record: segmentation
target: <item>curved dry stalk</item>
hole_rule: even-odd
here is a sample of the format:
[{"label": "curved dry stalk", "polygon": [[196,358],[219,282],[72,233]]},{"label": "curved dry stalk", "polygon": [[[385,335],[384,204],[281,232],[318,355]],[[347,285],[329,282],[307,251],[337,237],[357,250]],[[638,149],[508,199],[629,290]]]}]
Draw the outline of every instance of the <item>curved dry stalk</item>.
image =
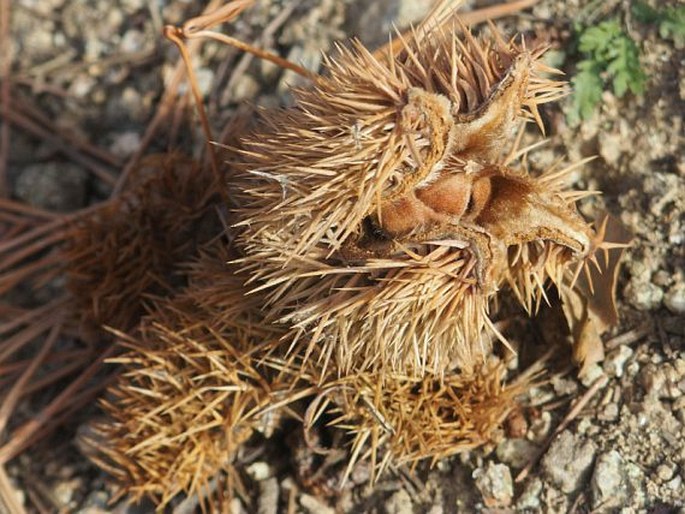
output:
[{"label": "curved dry stalk", "polygon": [[[115,197],[125,189],[130,176],[139,165],[140,160],[146,152],[148,147],[167,118],[173,110],[173,105],[178,96],[178,90],[186,75],[186,63],[181,59],[176,65],[155,113],[152,119],[149,123],[141,139],[139,147],[129,159],[121,172],[113,189],[111,197]],[[207,5],[204,12],[211,12],[217,8],[224,0],[211,0]],[[199,42],[190,42],[187,52],[190,56],[196,51],[199,46]]]},{"label": "curved dry stalk", "polygon": [[[44,408],[29,420],[14,431],[11,437],[0,449],[0,466],[4,464],[13,458],[24,449],[27,443],[31,441],[39,434],[43,438],[49,430],[54,429],[55,425],[52,423],[55,417],[61,414],[63,410],[78,408],[78,404],[73,401],[74,396],[100,369],[104,363],[115,351],[115,347],[109,347],[100,356],[61,392]],[[100,391],[105,384],[98,384],[94,390]],[[89,399],[93,397],[92,392]]]}]

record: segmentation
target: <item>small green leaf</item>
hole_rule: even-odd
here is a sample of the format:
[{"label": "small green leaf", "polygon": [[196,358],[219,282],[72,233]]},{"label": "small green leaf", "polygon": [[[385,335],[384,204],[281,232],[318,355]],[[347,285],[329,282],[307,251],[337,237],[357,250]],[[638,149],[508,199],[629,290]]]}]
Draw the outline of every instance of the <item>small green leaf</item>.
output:
[{"label": "small green leaf", "polygon": [[603,89],[603,82],[600,75],[601,71],[594,61],[589,60],[581,61],[578,65],[578,72],[571,80],[574,92],[572,108],[569,114],[570,121],[574,123],[582,119],[587,119],[591,117],[596,107],[601,100]]},{"label": "small green leaf", "polygon": [[662,38],[669,38],[682,45],[685,40],[685,6],[671,8],[666,10],[663,18],[659,26],[659,33]]},{"label": "small green leaf", "polygon": [[632,7],[632,12],[636,19],[642,23],[654,23],[660,21],[661,17],[657,10],[653,8],[647,4],[643,2],[636,2]]},{"label": "small green leaf", "polygon": [[[569,114],[570,121],[589,118],[600,101],[606,81],[611,83],[615,96],[622,97],[629,91],[635,94],[640,94],[645,90],[646,78],[639,61],[639,49],[636,44],[622,28],[618,20],[608,20],[579,32],[578,47],[586,58],[578,63],[578,72],[571,81],[575,91],[573,107]],[[645,11],[647,16],[651,12]]]},{"label": "small green leaf", "polygon": [[678,44],[685,44],[685,6],[669,7],[662,10],[656,10],[643,2],[639,2],[633,5],[633,13],[636,19],[641,22],[647,24],[658,24],[659,32],[660,37],[672,40]]}]

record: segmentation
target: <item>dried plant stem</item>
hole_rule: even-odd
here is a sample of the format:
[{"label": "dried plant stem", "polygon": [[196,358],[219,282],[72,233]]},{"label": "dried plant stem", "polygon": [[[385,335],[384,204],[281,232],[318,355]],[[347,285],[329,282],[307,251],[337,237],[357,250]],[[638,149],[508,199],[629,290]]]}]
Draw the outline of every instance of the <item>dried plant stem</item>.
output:
[{"label": "dried plant stem", "polygon": [[95,145],[81,138],[72,131],[59,129],[50,118],[33,105],[20,98],[13,98],[12,107],[47,129],[51,132],[55,133],[67,143],[73,146],[74,148],[84,152],[91,157],[117,169],[122,166],[122,159],[103,148]]},{"label": "dried plant stem", "polygon": [[[0,266],[0,271],[4,271],[9,269],[14,265],[24,260],[28,257],[48,248],[52,245],[61,241],[65,238],[65,234],[61,231],[57,231],[49,234],[14,252],[10,255],[4,258],[3,262]],[[4,277],[0,276],[0,283],[4,282]],[[30,264],[23,267],[33,266]]]},{"label": "dried plant stem", "polygon": [[27,217],[33,217],[42,219],[53,220],[61,215],[59,214],[48,211],[29,205],[12,200],[3,198],[0,198],[0,212],[5,211],[15,212]]},{"label": "dried plant stem", "polygon": [[[69,375],[88,364],[93,356],[93,352],[89,350],[81,350],[77,351],[73,351],[54,353],[45,359],[45,363],[58,365],[54,370],[41,376],[41,378],[34,381],[24,389],[22,396],[26,396],[51,385],[61,379]],[[15,375],[24,371],[27,367],[31,365],[32,360],[28,359],[8,364],[0,367],[0,374],[3,378],[0,381],[0,389],[13,383],[15,379]]]},{"label": "dried plant stem", "polygon": [[[506,2],[468,12],[459,13],[459,26],[473,26],[488,21],[515,14],[537,3],[541,0],[517,0],[510,2]],[[444,9],[454,2],[445,1],[439,2],[433,16],[429,16],[421,25],[426,26],[436,21],[440,27],[445,28],[450,24],[454,24],[455,18],[453,15],[445,16]],[[393,54],[397,54],[403,47],[403,39],[409,39],[412,35],[413,29],[409,29],[397,37],[387,44],[375,50],[373,54],[376,58],[381,58],[391,50]]]},{"label": "dried plant stem", "polygon": [[0,87],[0,93],[2,100],[2,107],[3,121],[0,127],[0,197],[5,197],[9,196],[9,188],[7,178],[7,165],[9,157],[10,147],[10,128],[7,114],[10,110],[11,98],[11,85],[10,81],[11,63],[13,54],[9,28],[11,7],[10,0],[0,0],[0,48],[4,49],[0,55],[0,76],[1,80]]},{"label": "dried plant stem", "polygon": [[622,345],[626,346],[634,343],[654,332],[651,322],[647,322],[635,328],[608,340],[605,344],[605,351],[610,351]]},{"label": "dried plant stem", "polygon": [[3,342],[0,354],[0,363],[4,362],[12,355],[22,348],[40,334],[52,328],[58,321],[62,313],[55,310],[44,317],[34,322],[18,333],[8,338]]},{"label": "dried plant stem", "polygon": [[0,406],[0,433],[3,433],[7,425],[9,418],[22,395],[25,393],[25,389],[27,384],[38,368],[43,362],[57,339],[63,324],[59,322],[53,325],[48,336],[45,339],[38,353],[34,356],[29,365],[8,392]]},{"label": "dried plant stem", "polygon": [[[83,166],[107,184],[114,185],[116,180],[112,171],[88,156],[85,156],[72,146],[64,141],[58,130],[53,131],[34,121],[23,114],[10,107],[3,112],[5,124],[10,122],[22,128],[32,134],[51,143],[75,162]],[[7,105],[3,103],[3,109]]]},{"label": "dried plant stem", "polygon": [[76,393],[71,393],[66,402],[67,405],[62,409],[41,420],[40,425],[34,430],[29,433],[21,434],[21,437],[17,437],[16,445],[13,441],[16,435],[4,447],[0,448],[2,462],[7,462],[44,438],[58,427],[73,420],[74,414],[93,402],[107,387],[111,386],[116,378],[116,374],[112,374],[106,378],[100,380],[94,385],[88,388],[83,389]]},{"label": "dried plant stem", "polygon": [[221,180],[218,161],[215,148],[212,142],[214,140],[207,116],[206,111],[188,49],[185,44],[183,32],[174,27],[166,26],[164,30],[165,37],[174,43],[178,48],[181,55],[182,59],[186,66],[186,71],[188,75],[188,80],[195,102],[198,111],[201,124],[206,137],[205,146],[210,157],[210,161],[214,175],[217,181]]},{"label": "dried plant stem", "polygon": [[[78,404],[75,400],[75,393],[80,389],[99,371],[106,359],[113,355],[118,348],[111,346],[106,350],[68,386],[43,409],[30,420],[17,429],[9,441],[0,448],[0,465],[4,464],[18,454],[33,437],[55,426],[56,422],[53,418],[65,408],[72,410]],[[92,388],[87,390],[91,394],[86,396],[82,394],[81,398],[87,398],[107,385],[106,383],[101,383]]]},{"label": "dried plant stem", "polygon": [[[275,18],[263,29],[254,44],[260,43],[261,47],[268,47],[272,45],[274,36],[276,32],[287,20],[295,9],[297,5],[293,2],[285,5]],[[232,68],[230,77],[224,88],[224,95],[233,90],[233,87],[236,83],[243,75],[254,58],[254,54],[250,53],[244,53],[237,65]],[[223,81],[217,81],[217,90],[220,86]],[[222,73],[225,73],[225,67]],[[216,96],[219,96],[218,91]],[[228,60],[226,64],[228,67]]]},{"label": "dried plant stem", "polygon": [[460,13],[460,18],[465,25],[473,25],[507,16],[513,15],[538,3],[541,0],[516,0],[504,2],[488,7],[469,12]]},{"label": "dried plant stem", "polygon": [[198,37],[212,39],[231,46],[277,65],[282,68],[293,71],[306,78],[313,80],[319,75],[275,54],[255,47],[230,36],[208,30],[204,30],[193,33],[192,36],[185,36],[189,39]]},{"label": "dried plant stem", "polygon": [[[154,116],[147,126],[140,143],[139,147],[129,159],[120,174],[112,193],[111,198],[119,195],[127,183],[131,174],[135,169],[151,142],[156,136],[158,131],[173,111],[174,105],[178,97],[178,90],[186,74],[186,66],[182,59],[179,60],[175,67],[161,100],[160,101]],[[222,2],[222,0],[212,0],[207,6],[203,12],[207,13],[214,11]],[[189,43],[188,48],[188,54],[192,55],[200,45],[200,41],[194,41]]]},{"label": "dried plant stem", "polygon": [[[10,332],[25,324],[33,325],[36,320],[45,318],[52,311],[58,312],[69,300],[67,296],[62,296],[53,300],[49,303],[38,308],[27,311],[23,313],[12,316],[12,320],[0,324],[0,336]],[[3,361],[0,357],[0,363]],[[5,345],[6,341],[2,344]]]},{"label": "dried plant stem", "polygon": [[[107,204],[107,201],[99,204],[86,208],[80,210],[72,214],[60,216],[51,221],[42,224],[26,232],[21,235],[4,241],[0,241],[0,254],[7,252],[12,252],[16,249],[28,244],[30,249],[20,250],[22,257],[18,258],[12,254],[11,263],[13,264],[26,257],[32,253],[40,251],[61,240],[66,225],[84,217],[96,210],[104,208]],[[9,257],[3,257],[0,270],[8,269],[11,265],[8,262]]]}]

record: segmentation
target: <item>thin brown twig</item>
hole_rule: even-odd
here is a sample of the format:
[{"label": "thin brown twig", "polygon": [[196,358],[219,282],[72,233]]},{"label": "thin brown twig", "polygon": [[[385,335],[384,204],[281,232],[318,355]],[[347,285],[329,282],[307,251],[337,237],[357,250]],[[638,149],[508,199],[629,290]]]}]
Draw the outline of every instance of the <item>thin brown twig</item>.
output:
[{"label": "thin brown twig", "polygon": [[9,107],[3,114],[5,122],[10,122],[18,126],[36,136],[49,142],[54,145],[62,152],[74,161],[83,166],[94,174],[104,182],[111,185],[115,184],[116,180],[112,171],[91,158],[80,153],[69,144],[63,140],[59,133],[52,132],[40,125],[23,114]]},{"label": "thin brown twig", "polygon": [[33,484],[26,484],[26,492],[30,500],[32,506],[37,510],[39,514],[50,514],[51,512],[47,506],[45,505],[44,500],[41,496],[42,491],[39,491],[45,486],[38,488],[34,482]]},{"label": "thin brown twig", "polygon": [[5,273],[0,274],[0,294],[7,292],[21,282],[26,282],[30,277],[41,276],[47,274],[52,276],[51,270],[58,269],[58,266],[64,262],[64,257],[56,253],[52,253],[31,262],[24,264],[17,268]]},{"label": "thin brown twig", "polygon": [[[178,90],[185,76],[185,66],[182,59],[179,59],[176,65],[160,102],[154,116],[147,126],[138,148],[128,160],[119,176],[116,184],[112,192],[111,197],[117,196],[124,188],[131,174],[138,164],[143,155],[152,141],[156,136],[159,130],[172,112],[178,95]],[[203,12],[207,13],[212,11],[218,7],[222,2],[222,0],[212,0],[207,6]],[[188,48],[188,52],[191,56],[200,45],[200,41],[189,42]]]},{"label": "thin brown twig", "polygon": [[[296,3],[290,3],[284,7],[272,21],[267,25],[252,45],[256,46],[258,42],[262,47],[270,47],[275,33],[287,20],[292,14],[296,7]],[[226,85],[226,92],[229,92],[237,81],[241,77],[255,57],[254,53],[245,52],[232,72]]]},{"label": "thin brown twig", "polygon": [[69,300],[66,295],[55,299],[43,306],[13,316],[11,321],[0,324],[0,335],[11,332],[12,331],[24,324],[33,324],[33,321],[39,319],[44,319],[52,311],[59,311]]},{"label": "thin brown twig", "polygon": [[[80,404],[75,398],[75,393],[94,376],[96,372],[100,370],[106,359],[113,355],[118,348],[113,344],[106,350],[87,368],[40,412],[14,432],[10,440],[0,448],[0,463],[4,464],[17,455],[39,433],[41,434],[56,425],[57,421],[63,418],[58,415],[65,405],[70,411]],[[86,390],[95,392],[95,388],[98,392],[104,385],[100,384]],[[80,400],[83,401],[83,395]]]},{"label": "thin brown twig", "polygon": [[5,198],[0,198],[0,208],[7,211],[20,213],[25,216],[49,219],[53,219],[60,216],[60,214],[52,212],[33,206]]},{"label": "thin brown twig", "polygon": [[2,344],[0,354],[0,363],[4,362],[12,355],[42,333],[52,328],[57,323],[61,316],[60,312],[53,312],[48,315],[27,326],[21,331],[13,336],[6,339]]},{"label": "thin brown twig", "polygon": [[166,26],[164,30],[165,37],[174,43],[177,47],[186,66],[186,72],[188,76],[188,82],[195,101],[195,106],[198,111],[201,124],[206,137],[205,146],[210,157],[210,163],[216,180],[221,181],[216,150],[212,143],[213,138],[201,93],[199,89],[197,80],[188,49],[185,43],[185,38],[182,31],[172,26]]},{"label": "thin brown twig", "polygon": [[[64,239],[65,234],[62,230],[58,230],[22,248],[15,251],[10,255],[3,258],[3,262],[0,266],[0,272],[6,271],[16,264],[28,257],[35,254]],[[36,266],[35,261],[24,266],[27,267]],[[0,282],[7,279],[7,276],[0,275]]]},{"label": "thin brown twig", "polygon": [[[0,390],[6,382],[13,382],[16,377],[12,376],[21,373],[31,364],[33,357],[15,361],[14,362],[0,365]],[[75,362],[79,362],[86,359],[92,352],[88,350],[73,350],[69,351],[63,351],[55,352],[47,357],[44,362],[47,364],[58,364]],[[59,366],[60,370],[65,366]]]},{"label": "thin brown twig", "polygon": [[71,131],[58,129],[49,117],[34,106],[22,99],[17,98],[12,105],[19,111],[38,122],[42,126],[48,129],[52,132],[58,133],[62,139],[76,148],[101,161],[115,168],[120,168],[123,163],[121,159],[105,149],[97,146],[79,137]]},{"label": "thin brown twig", "polygon": [[11,446],[12,441],[0,449],[0,460],[5,463],[14,458],[43,438],[59,426],[73,419],[74,414],[90,403],[105,389],[111,385],[117,378],[117,374],[114,373],[97,382],[90,387],[82,390],[77,393],[70,393],[67,404],[64,409],[57,416],[53,413],[41,420],[40,430],[34,430],[29,433],[23,435]]},{"label": "thin brown twig", "polygon": [[0,5],[0,48],[3,49],[1,57],[2,61],[0,72],[1,77],[0,92],[2,103],[3,122],[0,128],[0,197],[5,197],[9,196],[9,187],[7,179],[7,165],[9,160],[10,144],[10,127],[7,119],[7,115],[11,101],[11,85],[10,81],[11,63],[13,53],[12,48],[9,31],[10,13],[11,7],[10,0],[1,0]]},{"label": "thin brown twig", "polygon": [[487,21],[515,14],[522,10],[537,4],[541,0],[514,0],[516,1],[505,2],[473,11],[460,14],[460,18],[465,25],[473,25]]},{"label": "thin brown twig", "polygon": [[[39,240],[32,244],[35,244],[41,247],[33,250],[45,248],[60,238],[45,235],[55,232],[61,232],[68,224],[88,215],[97,210],[104,208],[107,202],[102,202],[97,204],[84,208],[71,214],[62,215],[54,220],[37,226],[20,235],[4,241],[0,240],[0,253],[9,252],[28,243],[33,240]],[[7,267],[5,259],[2,260],[3,264]],[[46,240],[50,242],[41,242]]]},{"label": "thin brown twig", "polygon": [[609,351],[623,345],[630,345],[649,335],[653,330],[651,322],[647,322],[637,327],[610,339],[605,344],[605,349]]},{"label": "thin brown twig", "polygon": [[[516,0],[511,2],[506,2],[468,12],[459,13],[458,19],[463,26],[473,26],[484,22],[490,20],[512,15],[522,10],[532,6],[541,0]],[[374,56],[379,57],[387,54],[390,49],[393,54],[397,54],[401,49],[403,44],[402,40],[410,37],[414,28],[402,33],[400,37],[396,37],[390,42],[382,46],[374,51]],[[443,19],[434,20],[441,25],[454,22],[455,17],[450,15]]]},{"label": "thin brown twig", "polygon": [[54,325],[38,352],[31,360],[30,364],[24,371],[17,381],[13,385],[5,397],[0,407],[0,433],[4,432],[10,417],[16,406],[19,400],[24,394],[24,390],[28,382],[45,359],[58,337],[61,329],[62,324],[61,322]]}]

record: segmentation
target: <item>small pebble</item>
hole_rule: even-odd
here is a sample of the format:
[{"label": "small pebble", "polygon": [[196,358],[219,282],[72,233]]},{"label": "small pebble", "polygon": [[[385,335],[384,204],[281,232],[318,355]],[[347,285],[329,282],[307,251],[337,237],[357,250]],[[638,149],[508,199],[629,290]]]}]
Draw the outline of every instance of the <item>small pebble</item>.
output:
[{"label": "small pebble", "polygon": [[598,419],[605,421],[614,421],[618,419],[619,413],[619,406],[615,403],[611,403],[606,405],[598,415]]},{"label": "small pebble", "polygon": [[259,496],[257,514],[277,514],[278,510],[278,505],[279,493],[280,495],[278,480],[274,477],[259,482],[260,495]]},{"label": "small pebble", "polygon": [[664,297],[664,303],[666,306],[672,313],[681,315],[685,313],[685,284],[680,283],[670,288]]},{"label": "small pebble", "polygon": [[633,306],[639,310],[646,311],[656,309],[660,305],[664,295],[663,290],[653,283],[634,280],[631,280],[625,290],[624,295]]},{"label": "small pebble", "polygon": [[310,514],[335,514],[335,510],[325,504],[315,497],[307,494],[301,494],[299,499],[300,503],[304,510]]},{"label": "small pebble", "polygon": [[598,134],[599,154],[609,166],[618,166],[620,158],[622,154],[622,138],[620,133],[617,132],[601,131]]},{"label": "small pebble", "polygon": [[114,135],[113,141],[109,147],[110,152],[117,157],[124,158],[130,157],[140,146],[141,140],[138,132],[129,131]]},{"label": "small pebble", "polygon": [[681,476],[677,474],[677,476],[664,485],[667,485],[665,486],[675,491],[681,491],[682,493],[683,480]]},{"label": "small pebble", "polygon": [[270,467],[267,463],[261,461],[257,461],[248,466],[246,470],[248,474],[256,481],[262,481],[272,476],[272,471]]},{"label": "small pebble", "polygon": [[61,480],[53,489],[53,495],[55,499],[59,504],[61,506],[65,508],[71,507],[72,501],[76,492],[83,487],[83,483],[81,479],[76,478],[76,479]]},{"label": "small pebble", "polygon": [[543,485],[542,481],[537,476],[526,483],[524,490],[520,495],[516,504],[518,511],[527,512],[529,508],[535,511],[540,508],[541,503],[540,500],[540,495],[542,491]]},{"label": "small pebble", "polygon": [[526,435],[527,439],[535,443],[543,443],[547,438],[551,432],[552,420],[551,415],[548,411],[543,411],[538,418],[531,421],[529,430]]},{"label": "small pebble", "polygon": [[85,202],[88,172],[79,166],[69,162],[52,161],[28,166],[21,172],[16,181],[15,188],[15,195],[21,200],[30,205],[48,210],[60,212],[67,212],[75,210],[83,206]]},{"label": "small pebble", "polygon": [[555,439],[542,461],[543,472],[548,479],[565,493],[571,493],[577,491],[589,476],[597,447],[591,439],[583,439],[566,430]]},{"label": "small pebble", "polygon": [[244,74],[231,86],[229,93],[228,100],[233,103],[241,102],[247,100],[253,100],[259,92],[260,88],[260,85],[256,79],[250,75]]},{"label": "small pebble", "polygon": [[489,460],[485,468],[479,468],[473,471],[473,477],[476,486],[480,492],[487,507],[505,507],[510,505],[513,497],[513,482],[509,467],[504,464],[496,464]]},{"label": "small pebble", "polygon": [[593,384],[604,375],[604,370],[598,363],[594,363],[586,367],[585,367],[583,375],[579,377],[580,380],[584,387],[589,387]]},{"label": "small pebble", "polygon": [[229,510],[230,514],[246,514],[246,511],[240,499],[236,497],[230,501],[229,508]]},{"label": "small pebble", "polygon": [[656,474],[660,481],[666,482],[672,479],[675,472],[675,466],[671,463],[665,463],[659,465],[656,470]]},{"label": "small pebble", "polygon": [[625,504],[627,497],[626,478],[623,473],[624,463],[623,459],[617,451],[612,450],[599,456],[591,480],[592,504],[594,508],[600,508],[616,507]]},{"label": "small pebble", "polygon": [[533,458],[538,450],[538,446],[531,442],[525,439],[505,439],[497,445],[496,454],[499,460],[515,469],[521,469]]},{"label": "small pebble", "polygon": [[604,371],[610,376],[620,378],[623,374],[625,365],[628,360],[634,353],[630,347],[622,345],[616,349],[609,353],[605,359],[604,364]]},{"label": "small pebble", "polygon": [[404,489],[400,489],[391,495],[385,503],[384,508],[385,514],[413,514],[412,500],[408,492]]}]

